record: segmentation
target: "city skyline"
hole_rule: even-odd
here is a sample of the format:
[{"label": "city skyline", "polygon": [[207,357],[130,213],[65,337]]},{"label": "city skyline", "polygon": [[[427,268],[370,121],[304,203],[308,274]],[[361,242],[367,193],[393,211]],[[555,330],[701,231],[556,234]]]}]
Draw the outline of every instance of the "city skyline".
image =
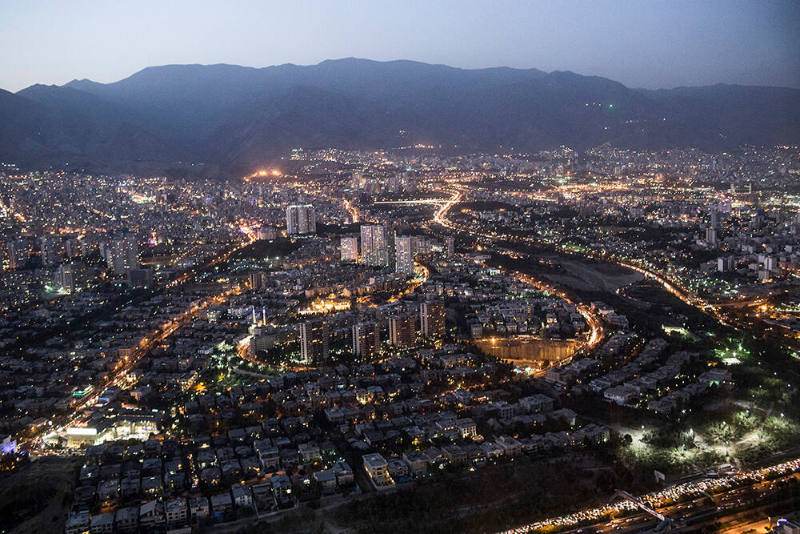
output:
[{"label": "city skyline", "polygon": [[[318,509],[337,530],[412,528],[420,532],[550,532],[588,525],[601,531],[725,523],[751,528],[788,526],[800,461],[792,451],[800,435],[800,368],[800,220],[796,187],[800,155],[796,146],[744,147],[734,153],[708,153],[692,148],[661,151],[622,149],[605,144],[580,151],[565,147],[528,154],[443,154],[427,146],[379,150],[296,149],[283,154],[282,168],[220,178],[95,174],[72,170],[24,170],[7,163],[0,167],[0,220],[5,238],[0,279],[0,377],[4,382],[0,464],[11,488],[27,487],[32,468],[63,477],[63,488],[48,498],[69,504],[55,520],[65,534],[192,527],[204,532],[236,523],[260,529],[264,513],[315,524],[306,511]],[[400,503],[437,502],[435,518],[397,508]],[[756,502],[775,503],[750,518],[740,515]],[[27,492],[15,490],[5,503],[25,502]],[[367,502],[381,512],[366,519],[361,512]],[[22,522],[42,517],[33,510],[20,514]]]},{"label": "city skyline", "polygon": [[800,34],[800,2],[783,0],[357,2],[73,1],[0,2],[0,86],[44,82],[0,95],[0,531],[10,534],[194,534],[270,532],[277,534],[506,534],[692,532],[800,533]]}]

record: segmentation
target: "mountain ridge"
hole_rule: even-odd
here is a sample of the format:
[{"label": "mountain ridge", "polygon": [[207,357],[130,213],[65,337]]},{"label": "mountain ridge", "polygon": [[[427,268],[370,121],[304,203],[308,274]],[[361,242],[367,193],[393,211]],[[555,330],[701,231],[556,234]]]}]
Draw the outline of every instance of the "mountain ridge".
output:
[{"label": "mountain ridge", "polygon": [[220,63],[152,66],[107,84],[77,78],[61,86],[35,84],[16,93],[3,92],[0,101],[0,159],[31,167],[69,164],[123,170],[139,167],[164,168],[179,162],[199,162],[224,167],[255,167],[296,147],[386,148],[417,143],[441,145],[455,151],[536,150],[565,145],[583,149],[607,142],[623,148],[659,149],[692,146],[709,151],[731,150],[743,144],[800,144],[800,89],[725,84],[652,90],[629,88],[614,80],[571,72],[499,67],[468,69],[403,60],[384,62],[355,58],[343,58],[306,66],[287,64],[258,68]]}]

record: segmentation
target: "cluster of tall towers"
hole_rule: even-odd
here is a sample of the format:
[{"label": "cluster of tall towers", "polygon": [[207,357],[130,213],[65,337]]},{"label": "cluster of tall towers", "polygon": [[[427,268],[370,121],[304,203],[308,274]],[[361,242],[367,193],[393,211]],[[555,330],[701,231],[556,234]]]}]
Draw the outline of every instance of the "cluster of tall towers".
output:
[{"label": "cluster of tall towers", "polygon": [[[418,313],[408,312],[395,313],[386,320],[365,320],[357,322],[350,327],[352,353],[357,356],[370,357],[379,352],[383,336],[388,332],[388,340],[390,345],[397,348],[409,348],[414,346],[418,332],[423,337],[436,340],[442,340],[445,333],[445,309],[443,301],[439,300],[420,302]],[[314,364],[328,359],[331,331],[328,318],[317,318],[303,322],[298,325],[298,333],[300,345],[300,361],[305,364]]]},{"label": "cluster of tall towers", "polygon": [[288,235],[301,235],[312,234],[316,232],[316,215],[314,207],[309,204],[305,205],[291,205],[286,208],[286,223]]},{"label": "cluster of tall towers", "polygon": [[[396,272],[411,276],[415,271],[414,257],[419,252],[430,251],[430,238],[406,235],[391,235],[385,226],[380,224],[363,224],[360,230],[360,251],[359,247],[359,236],[344,236],[340,238],[340,253],[342,262],[356,262],[375,267],[392,267]],[[447,238],[446,251],[448,256],[452,256],[454,252],[454,238]],[[421,246],[420,243],[428,243],[428,246]]]}]

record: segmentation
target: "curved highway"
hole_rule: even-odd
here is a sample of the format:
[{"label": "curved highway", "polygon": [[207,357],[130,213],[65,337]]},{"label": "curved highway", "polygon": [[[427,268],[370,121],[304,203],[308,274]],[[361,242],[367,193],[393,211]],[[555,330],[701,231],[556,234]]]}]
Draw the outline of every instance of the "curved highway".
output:
[{"label": "curved highway", "polygon": [[[665,290],[686,304],[693,307],[717,320],[723,325],[736,328],[741,327],[731,323],[729,318],[721,311],[724,307],[741,305],[747,306],[761,301],[757,299],[750,301],[737,301],[729,303],[712,303],[693,293],[665,275],[651,269],[626,260],[622,260],[612,256],[588,252],[581,254],[585,257],[615,264],[637,272],[661,285]],[[447,228],[460,232],[467,233],[487,239],[497,239],[494,236],[458,226],[445,217],[453,205],[460,201],[463,192],[456,192],[451,199],[438,210],[433,218],[435,222]],[[536,246],[554,247],[557,251],[569,254],[575,254],[575,252],[567,250],[559,244],[540,240],[535,238],[519,236],[509,240]]]},{"label": "curved highway", "polygon": [[[600,318],[586,305],[573,302],[565,292],[557,287],[542,280],[520,272],[513,272],[516,278],[538,289],[552,294],[574,306],[583,317],[590,329],[589,337],[576,349],[592,348],[598,345],[606,336]],[[449,200],[445,202],[436,212],[433,218],[434,222],[452,230],[485,238],[492,239],[492,236],[467,229],[460,228],[446,217],[451,208],[460,201],[463,194],[459,191],[455,191]]]}]

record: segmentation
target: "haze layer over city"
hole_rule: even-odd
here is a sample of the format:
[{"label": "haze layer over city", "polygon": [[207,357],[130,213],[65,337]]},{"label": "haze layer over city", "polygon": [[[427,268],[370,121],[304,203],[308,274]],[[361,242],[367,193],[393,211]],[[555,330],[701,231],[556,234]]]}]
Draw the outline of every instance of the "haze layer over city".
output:
[{"label": "haze layer over city", "polygon": [[0,294],[0,532],[79,534],[289,533],[294,534],[429,533],[800,532],[800,7],[792,1],[402,2],[85,2],[0,2]]}]

